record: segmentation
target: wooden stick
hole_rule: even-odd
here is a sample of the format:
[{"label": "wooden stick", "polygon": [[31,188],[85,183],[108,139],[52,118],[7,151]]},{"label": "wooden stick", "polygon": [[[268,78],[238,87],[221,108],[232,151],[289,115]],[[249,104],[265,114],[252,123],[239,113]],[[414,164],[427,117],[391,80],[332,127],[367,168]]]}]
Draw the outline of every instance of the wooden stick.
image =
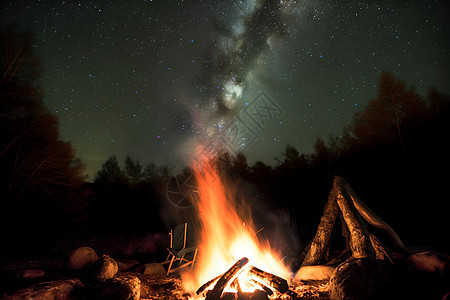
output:
[{"label": "wooden stick", "polygon": [[268,287],[260,282],[254,279],[251,279],[250,282],[254,285],[258,286],[264,290],[269,296],[273,295],[273,291]]},{"label": "wooden stick", "polygon": [[197,295],[199,295],[210,286],[220,278],[223,274],[221,274],[212,279],[207,282],[200,287],[196,292]]},{"label": "wooden stick", "polygon": [[249,269],[249,274],[256,277],[256,278],[264,281],[269,286],[273,288],[279,292],[283,294],[288,291],[289,287],[287,281],[284,279],[280,277],[270,273],[261,270],[253,266]]},{"label": "wooden stick", "polygon": [[239,260],[226,272],[222,275],[215,285],[213,289],[209,292],[208,293],[205,300],[219,300],[222,294],[224,289],[230,280],[232,280],[235,275],[249,262],[248,258],[244,257]]}]

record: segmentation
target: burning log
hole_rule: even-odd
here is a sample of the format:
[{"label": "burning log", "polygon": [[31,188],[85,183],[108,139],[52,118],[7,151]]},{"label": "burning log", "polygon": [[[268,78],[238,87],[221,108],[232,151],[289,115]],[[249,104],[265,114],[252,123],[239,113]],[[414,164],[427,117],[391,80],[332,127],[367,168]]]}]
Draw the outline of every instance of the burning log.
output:
[{"label": "burning log", "polygon": [[249,274],[265,282],[269,286],[281,293],[283,294],[287,292],[289,288],[288,284],[286,280],[280,277],[270,273],[261,270],[253,266],[249,269]]},{"label": "burning log", "polygon": [[196,292],[197,295],[199,295],[205,290],[209,287],[220,278],[223,274],[222,274],[210,280],[201,286]]},{"label": "burning log", "polygon": [[229,282],[248,262],[248,258],[244,257],[243,257],[234,264],[228,271],[223,274],[217,282],[214,287],[211,291],[207,293],[206,300],[216,300],[220,299],[224,289]]},{"label": "burning log", "polygon": [[238,295],[248,294],[242,291],[241,284],[253,286],[256,289],[254,293],[267,295],[260,299],[265,299],[274,294],[274,290],[281,294],[285,294],[290,290],[286,280],[274,274],[266,272],[253,266],[246,269],[238,275],[237,275],[248,262],[248,259],[244,257],[235,263],[227,272],[212,279],[199,288],[196,293],[199,295],[215,283],[214,288],[206,293],[206,300],[210,300],[221,299],[224,289],[228,286],[237,290]]},{"label": "burning log", "polygon": [[250,281],[253,285],[258,286],[263,289],[266,294],[270,296],[273,295],[273,291],[270,288],[258,281],[253,279],[250,280]]}]

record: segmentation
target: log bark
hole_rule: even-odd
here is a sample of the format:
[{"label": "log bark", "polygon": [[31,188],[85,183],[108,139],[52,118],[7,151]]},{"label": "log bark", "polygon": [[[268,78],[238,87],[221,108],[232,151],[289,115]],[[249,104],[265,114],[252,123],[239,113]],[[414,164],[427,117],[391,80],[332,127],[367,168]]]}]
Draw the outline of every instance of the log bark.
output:
[{"label": "log bark", "polygon": [[266,294],[270,296],[273,295],[273,291],[270,288],[258,281],[253,279],[250,280],[250,281],[253,285],[258,286],[264,290]]},{"label": "log bark", "polygon": [[392,261],[389,252],[380,241],[378,238],[368,232],[366,225],[368,224],[382,231],[397,250],[405,254],[409,252],[393,229],[364,204],[357,196],[349,184],[341,177],[335,176],[332,189],[330,191],[327,203],[315,236],[305,249],[301,256],[302,262],[302,267],[312,265],[316,265],[322,263],[329,247],[331,237],[331,233],[339,211],[341,211],[342,225],[341,229],[346,241],[346,245],[350,250],[353,258],[368,257]]},{"label": "log bark", "polygon": [[377,215],[363,202],[359,198],[348,183],[343,179],[342,179],[349,195],[354,205],[358,212],[367,223],[374,227],[379,229],[383,231],[386,237],[395,248],[402,253],[409,256],[409,251],[403,243],[400,238],[394,230],[383,220]]},{"label": "log bark", "polygon": [[339,188],[341,185],[340,181],[340,177],[336,176],[334,180],[333,185],[328,197],[328,201],[326,205],[317,230],[315,235],[313,239],[305,250],[307,251],[301,266],[306,266],[320,264],[324,256],[326,249],[329,247],[332,230],[339,212],[339,208],[336,200],[337,196],[340,192]]},{"label": "log bark", "polygon": [[226,286],[233,278],[248,262],[248,258],[244,257],[239,260],[226,272],[221,276],[211,291],[207,293],[206,300],[216,300],[220,299],[224,289]]},{"label": "log bark", "polygon": [[350,233],[350,239],[349,244],[352,254],[353,258],[371,257],[375,257],[375,252],[372,246],[370,239],[369,233],[358,212],[350,199],[350,197],[346,191],[344,184],[344,180],[342,178],[335,176],[339,179],[340,187],[340,191],[337,196],[337,203],[341,211],[346,224]]},{"label": "log bark", "polygon": [[199,295],[210,286],[220,278],[223,274],[221,274],[210,280],[201,286],[196,292],[197,295]]},{"label": "log bark", "polygon": [[283,294],[287,292],[289,288],[288,284],[286,280],[278,276],[261,270],[253,266],[252,266],[248,272],[250,276],[253,276],[260,280],[264,281],[268,286],[274,289]]}]

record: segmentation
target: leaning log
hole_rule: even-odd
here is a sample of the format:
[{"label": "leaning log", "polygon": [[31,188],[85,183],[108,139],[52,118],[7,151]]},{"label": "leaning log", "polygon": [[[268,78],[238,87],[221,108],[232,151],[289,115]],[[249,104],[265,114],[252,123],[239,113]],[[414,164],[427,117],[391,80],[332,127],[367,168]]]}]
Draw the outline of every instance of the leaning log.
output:
[{"label": "leaning log", "polygon": [[273,295],[273,291],[270,288],[258,281],[253,279],[251,279],[250,282],[251,283],[254,285],[259,287],[263,289],[266,294],[270,296]]},{"label": "leaning log", "polygon": [[196,292],[197,295],[199,295],[210,286],[219,279],[222,275],[222,274],[210,280],[201,286]]},{"label": "leaning log", "polygon": [[359,198],[348,183],[342,178],[341,178],[350,197],[354,205],[358,212],[367,223],[376,228],[382,230],[392,246],[398,251],[406,255],[409,255],[409,251],[403,243],[400,238],[394,230],[383,220],[376,214],[363,202]]},{"label": "leaning log", "polygon": [[372,245],[370,240],[369,233],[363,221],[358,212],[351,201],[344,184],[344,180],[336,175],[336,178],[340,181],[340,185],[341,189],[337,196],[337,203],[342,213],[342,215],[349,230],[350,234],[349,246],[352,253],[352,257],[356,258],[367,257],[375,257],[375,252]]},{"label": "leaning log", "polygon": [[239,260],[226,272],[221,276],[215,285],[213,289],[209,292],[208,292],[205,300],[219,300],[224,290],[227,285],[233,278],[248,262],[248,258],[244,257]]},{"label": "leaning log", "polygon": [[254,276],[258,279],[263,281],[269,286],[274,289],[283,294],[287,292],[289,288],[288,284],[286,280],[278,276],[261,270],[253,266],[249,269],[249,272],[248,272],[250,276]]},{"label": "leaning log", "polygon": [[341,190],[342,185],[339,177],[336,176],[334,180],[333,185],[328,197],[328,201],[325,207],[324,212],[320,220],[319,226],[313,239],[305,250],[306,255],[302,261],[302,266],[316,265],[321,263],[325,254],[327,248],[329,247],[332,230],[338,215],[339,209],[336,201],[337,197]]}]

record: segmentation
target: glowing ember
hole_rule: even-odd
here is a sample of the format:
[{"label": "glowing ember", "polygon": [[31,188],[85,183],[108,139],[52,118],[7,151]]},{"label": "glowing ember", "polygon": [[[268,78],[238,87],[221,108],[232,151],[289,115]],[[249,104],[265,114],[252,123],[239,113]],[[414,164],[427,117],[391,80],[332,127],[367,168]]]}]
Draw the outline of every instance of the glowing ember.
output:
[{"label": "glowing ember", "polygon": [[236,292],[238,287],[242,292],[253,292],[259,284],[249,284],[255,280],[255,276],[250,276],[249,270],[254,266],[263,270],[284,278],[290,278],[290,273],[288,269],[281,261],[281,257],[273,251],[267,241],[260,241],[251,227],[252,222],[249,208],[241,203],[237,203],[236,198],[229,187],[224,184],[223,179],[219,177],[213,163],[204,158],[201,163],[192,167],[197,180],[200,198],[197,208],[201,224],[201,232],[198,259],[193,273],[182,274],[186,291],[195,291],[201,286],[215,277],[218,282],[220,276],[228,270],[240,259],[244,257],[248,258],[248,264],[233,276],[237,278],[230,280],[235,284],[228,284],[223,292]]}]

